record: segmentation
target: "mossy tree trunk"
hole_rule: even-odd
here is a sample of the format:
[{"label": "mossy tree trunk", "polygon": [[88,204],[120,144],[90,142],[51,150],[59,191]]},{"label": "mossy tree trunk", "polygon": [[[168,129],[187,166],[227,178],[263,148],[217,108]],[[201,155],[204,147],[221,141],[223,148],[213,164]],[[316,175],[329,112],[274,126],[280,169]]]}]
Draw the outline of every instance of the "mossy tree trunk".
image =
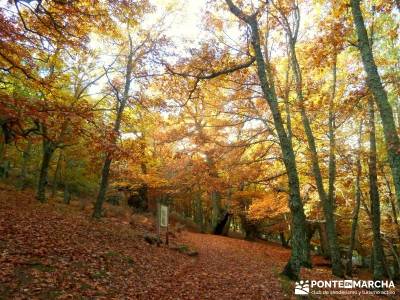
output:
[{"label": "mossy tree trunk", "polygon": [[361,201],[361,183],[362,169],[361,158],[362,148],[361,150],[362,144],[362,122],[360,122],[359,132],[358,149],[357,160],[356,165],[357,171],[356,175],[355,196],[355,203],[353,211],[350,240],[349,248],[347,256],[346,272],[348,276],[352,276],[352,270],[353,266],[352,265],[353,251],[355,247],[356,234],[358,223],[359,213]]},{"label": "mossy tree trunk", "polygon": [[370,96],[369,103],[369,141],[370,145],[369,156],[369,161],[368,165],[369,169],[369,190],[371,206],[371,216],[373,236],[373,256],[374,258],[373,275],[374,280],[381,280],[388,275],[385,271],[385,256],[380,233],[380,203],[378,187],[377,166],[377,160],[376,137],[374,105],[373,99]]},{"label": "mossy tree trunk", "polygon": [[256,58],[257,72],[264,98],[268,104],[272,113],[275,128],[277,132],[282,153],[282,156],[288,177],[290,199],[289,205],[292,215],[292,248],[291,257],[284,269],[282,273],[290,279],[295,280],[299,278],[300,269],[302,265],[311,265],[309,247],[306,236],[306,219],[300,193],[298,173],[292,143],[286,132],[278,103],[278,101],[273,83],[273,78],[270,78],[272,72],[267,72],[267,66],[262,51],[260,41],[260,32],[257,18],[257,14],[247,15],[242,11],[230,0],[226,0],[230,10],[235,16],[244,22],[250,27],[251,33],[251,42]]},{"label": "mossy tree trunk", "polygon": [[28,139],[27,144],[22,154],[22,160],[20,176],[19,188],[22,190],[23,190],[27,187],[28,183],[28,166],[30,158],[32,146],[32,142]]},{"label": "mossy tree trunk", "polygon": [[[131,37],[129,35],[129,42],[130,48],[128,56],[127,63],[125,71],[125,78],[124,89],[122,97],[118,97],[117,111],[116,118],[114,124],[114,134],[112,138],[111,143],[115,145],[117,141],[117,137],[119,136],[123,113],[128,101],[132,79],[133,63],[133,59],[134,51]],[[109,177],[112,160],[112,154],[110,150],[106,154],[102,168],[100,185],[98,195],[94,206],[93,217],[96,218],[100,218],[102,215],[102,210],[103,204],[105,200],[106,192],[108,187]]]},{"label": "mossy tree trunk", "polygon": [[369,40],[360,5],[361,0],[351,0],[350,3],[355,27],[358,38],[358,48],[360,52],[365,72],[367,73],[367,85],[373,95],[379,111],[382,122],[387,152],[388,154],[389,164],[391,168],[393,180],[395,188],[398,205],[400,208],[400,156],[398,152],[400,149],[400,140],[397,131],[391,105],[389,102],[388,97],[381,80],[375,61],[371,44]]},{"label": "mossy tree trunk", "polygon": [[41,202],[45,202],[46,200],[46,188],[48,184],[48,174],[49,168],[53,154],[56,148],[52,141],[48,140],[47,138],[43,137],[42,148],[42,160],[41,164],[39,177],[37,191],[37,200]]}]

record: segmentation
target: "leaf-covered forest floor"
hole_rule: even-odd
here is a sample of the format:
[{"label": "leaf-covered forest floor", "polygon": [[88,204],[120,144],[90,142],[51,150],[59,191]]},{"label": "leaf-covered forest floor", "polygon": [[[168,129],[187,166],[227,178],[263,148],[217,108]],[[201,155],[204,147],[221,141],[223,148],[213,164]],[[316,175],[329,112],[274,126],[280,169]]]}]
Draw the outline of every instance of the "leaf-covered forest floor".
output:
[{"label": "leaf-covered forest floor", "polygon": [[[279,274],[288,258],[291,251],[274,244],[263,242],[253,242],[225,237],[185,232],[176,235],[171,241],[171,245],[188,245],[198,251],[198,256],[191,257],[167,247],[147,244],[143,237],[155,229],[151,217],[138,215],[128,220],[123,217],[106,217],[99,221],[93,221],[90,217],[90,209],[82,210],[76,205],[67,206],[54,201],[44,204],[38,204],[30,192],[19,192],[0,185],[0,299],[289,299],[293,298],[294,284],[281,278]],[[317,266],[310,270],[303,270],[303,277],[311,279],[330,279],[329,270],[322,266]],[[321,258],[314,258],[314,263],[320,264],[324,262]]]}]

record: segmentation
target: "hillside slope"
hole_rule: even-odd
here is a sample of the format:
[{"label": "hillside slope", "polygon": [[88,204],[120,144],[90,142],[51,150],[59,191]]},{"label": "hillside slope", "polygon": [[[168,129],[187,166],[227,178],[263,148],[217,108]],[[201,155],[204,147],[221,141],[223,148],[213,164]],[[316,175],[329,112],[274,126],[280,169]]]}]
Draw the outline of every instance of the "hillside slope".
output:
[{"label": "hillside slope", "polygon": [[[189,245],[199,251],[198,257],[190,257],[165,246],[158,247],[145,242],[143,236],[154,228],[150,221],[138,216],[129,222],[114,218],[105,218],[100,221],[91,220],[89,211],[81,211],[77,207],[56,203],[38,204],[29,192],[19,192],[0,188],[0,299],[288,299],[293,298],[293,284],[280,278],[279,274],[288,258],[291,251],[274,244],[259,242],[252,242],[224,237],[186,232],[179,235],[171,242]],[[330,279],[329,271],[321,266],[310,270],[303,270],[303,277],[311,279]]]}]

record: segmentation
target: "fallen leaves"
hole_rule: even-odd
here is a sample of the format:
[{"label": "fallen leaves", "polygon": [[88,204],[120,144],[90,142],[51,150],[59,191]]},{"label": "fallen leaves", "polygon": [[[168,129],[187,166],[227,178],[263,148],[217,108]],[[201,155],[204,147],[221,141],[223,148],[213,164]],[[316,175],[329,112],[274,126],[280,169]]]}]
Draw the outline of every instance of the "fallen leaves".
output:
[{"label": "fallen leaves", "polygon": [[113,299],[152,298],[151,293],[167,277],[173,274],[177,266],[189,261],[188,257],[164,247],[149,246],[140,236],[148,229],[135,224],[136,228],[105,219],[100,222],[91,220],[89,216],[83,212],[59,208],[63,204],[48,204],[40,205],[28,199],[32,196],[28,193],[0,190],[0,294],[6,299],[71,299],[80,298]]},{"label": "fallen leaves", "polygon": [[[145,234],[154,234],[154,226],[149,216],[138,216],[129,223],[112,218],[105,218],[101,221],[91,221],[90,213],[57,203],[39,204],[31,200],[32,194],[0,189],[0,299],[293,299],[294,284],[278,276],[290,256],[290,250],[273,243],[248,241],[212,235],[185,232],[171,240],[170,249],[163,244],[159,247],[147,243],[144,239]],[[301,276],[305,279],[332,279],[326,261],[319,257],[313,259],[315,267],[311,270],[304,269]],[[186,255],[194,249],[198,255],[192,256]]]}]

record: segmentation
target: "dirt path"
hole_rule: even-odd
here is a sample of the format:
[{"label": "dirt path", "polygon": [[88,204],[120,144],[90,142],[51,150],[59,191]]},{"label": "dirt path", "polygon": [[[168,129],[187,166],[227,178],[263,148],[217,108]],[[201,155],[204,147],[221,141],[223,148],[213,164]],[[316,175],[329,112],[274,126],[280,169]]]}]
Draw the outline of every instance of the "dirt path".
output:
[{"label": "dirt path", "polygon": [[193,246],[199,251],[199,257],[193,258],[191,264],[178,268],[173,279],[167,283],[168,288],[165,292],[172,299],[281,299],[288,298],[292,295],[284,295],[291,292],[291,286],[289,291],[283,288],[278,275],[289,255],[289,251],[272,244],[258,243],[218,236],[192,233],[184,233],[183,238],[188,244]]},{"label": "dirt path", "polygon": [[[76,207],[54,202],[45,204],[37,203],[30,192],[19,192],[0,188],[0,299],[88,299],[103,300],[138,299],[142,300],[187,299],[214,299],[218,300],[233,299],[294,299],[294,285],[280,278],[279,274],[289,257],[291,251],[273,243],[254,242],[212,235],[184,232],[173,239],[171,244],[186,244],[196,249],[200,254],[196,257],[190,257],[165,246],[159,247],[146,243],[143,236],[150,233],[155,234],[151,220],[143,216],[132,217],[129,223],[114,217],[105,218],[99,221],[93,221],[90,216],[91,211],[82,211]],[[322,258],[314,257],[314,268],[310,270],[303,269],[301,275],[303,279],[331,280],[330,270],[316,262]],[[328,299],[344,299],[340,296]]]}]

